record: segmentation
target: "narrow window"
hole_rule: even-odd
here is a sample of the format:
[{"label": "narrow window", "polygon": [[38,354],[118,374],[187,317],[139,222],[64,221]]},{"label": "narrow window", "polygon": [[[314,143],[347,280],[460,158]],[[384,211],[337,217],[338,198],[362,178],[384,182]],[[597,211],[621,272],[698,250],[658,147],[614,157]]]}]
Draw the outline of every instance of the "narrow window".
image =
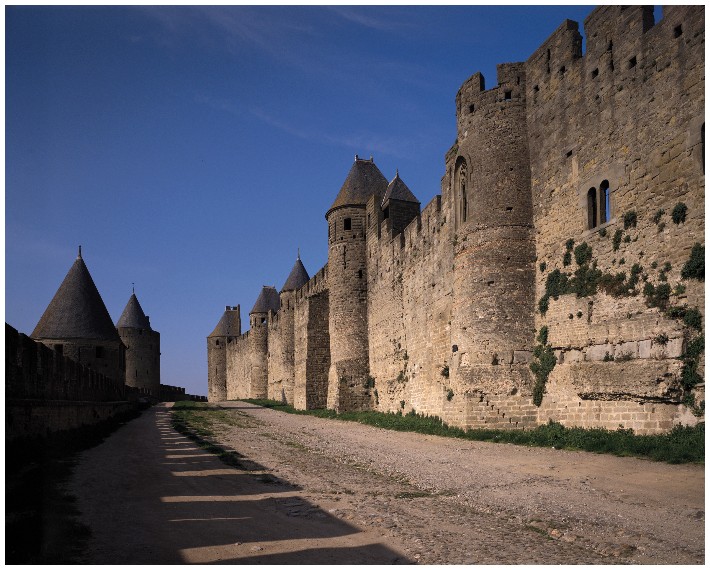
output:
[{"label": "narrow window", "polygon": [[592,72],[591,76],[592,78],[596,78],[598,76],[599,72],[598,68],[595,68]]},{"label": "narrow window", "polygon": [[628,63],[628,67],[629,69],[634,68],[637,64],[637,60],[636,56],[635,56],[631,58]]},{"label": "narrow window", "polygon": [[383,219],[388,219],[389,217],[389,207],[390,206],[386,207],[383,213]]},{"label": "narrow window", "polygon": [[705,160],[704,133],[704,126],[705,128],[704,122],[701,126],[701,155],[702,165],[703,175],[705,171],[704,168]]},{"label": "narrow window", "polygon": [[560,76],[561,75],[564,75],[566,71],[566,67],[564,66],[562,66],[559,71]]},{"label": "narrow window", "polygon": [[344,230],[351,230],[351,218],[345,218],[344,221]]},{"label": "narrow window", "polygon": [[371,215],[369,212],[367,215],[367,223],[368,227],[371,226]]},{"label": "narrow window", "polygon": [[216,342],[216,346],[219,346],[220,344],[219,340],[217,338]]},{"label": "narrow window", "polygon": [[358,277],[361,278],[362,278],[363,274],[362,270],[360,270],[362,269],[358,270]]},{"label": "narrow window", "polygon": [[266,318],[261,318],[261,324],[267,323],[266,322]]},{"label": "narrow window", "polygon": [[597,226],[597,202],[596,195],[597,193],[596,188],[590,188],[587,195],[588,217],[588,229],[592,229]]},{"label": "narrow window", "polygon": [[473,113],[475,110],[475,105],[473,104],[472,103],[469,107],[469,113]]},{"label": "narrow window", "polygon": [[674,38],[677,38],[681,36],[683,32],[682,27],[682,25],[679,25],[674,28]]},{"label": "narrow window", "polygon": [[512,99],[512,91],[505,91],[504,94],[504,100],[508,101]]},{"label": "narrow window", "polygon": [[599,218],[601,224],[607,223],[610,219],[610,192],[609,183],[607,180],[603,180],[600,186],[600,195],[599,200],[600,214]]},{"label": "narrow window", "polygon": [[549,75],[550,71],[551,51],[550,48],[549,50],[548,48],[546,55],[546,60],[547,72]]},{"label": "narrow window", "polygon": [[466,171],[462,167],[461,178],[461,185],[462,207],[462,221],[466,223],[467,217],[467,203],[466,184],[465,175]]},{"label": "narrow window", "polygon": [[55,351],[60,355],[63,355],[63,345],[61,344],[55,344],[54,347]]},{"label": "narrow window", "polygon": [[95,354],[96,358],[102,358],[104,357],[104,353],[103,348],[104,347],[98,346],[96,347],[95,348]]}]

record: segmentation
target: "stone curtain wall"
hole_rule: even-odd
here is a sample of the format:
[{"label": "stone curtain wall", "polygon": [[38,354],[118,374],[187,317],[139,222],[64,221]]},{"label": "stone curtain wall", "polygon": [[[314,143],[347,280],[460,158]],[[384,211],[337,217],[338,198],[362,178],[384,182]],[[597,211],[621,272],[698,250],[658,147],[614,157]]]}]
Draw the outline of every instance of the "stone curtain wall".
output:
[{"label": "stone curtain wall", "polygon": [[[441,196],[436,196],[424,209],[400,234],[394,237],[373,224],[368,230],[368,333],[370,341],[370,373],[375,383],[370,389],[371,405],[382,411],[415,410],[441,416],[448,387],[448,379],[441,374],[449,362],[450,346],[452,262],[450,219],[442,209]],[[377,220],[374,199],[367,205],[371,220]]]},{"label": "stone curtain wall", "polygon": [[93,425],[126,411],[133,406],[127,400],[126,388],[114,380],[79,364],[21,333],[6,323],[5,328],[5,419],[6,441],[33,436],[44,437],[56,432],[74,429],[87,425]]},{"label": "stone curtain wall", "polygon": [[[528,59],[528,118],[537,251],[536,300],[544,296],[546,278],[554,268],[571,273],[578,267],[573,256],[569,267],[562,264],[568,240],[587,243],[601,272],[629,274],[634,263],[644,268],[640,277],[655,285],[668,282],[673,288],[681,281],[680,272],[695,242],[704,243],[704,180],[701,137],[704,108],[704,12],[702,7],[664,7],[664,18],[654,25],[648,8],[607,6],[595,10],[585,22],[586,54],[580,58],[576,25],[567,21]],[[550,378],[538,421],[553,419],[572,425],[600,425],[612,428],[622,425],[641,431],[664,431],[685,414],[677,384],[687,332],[679,321],[665,317],[657,308],[648,308],[643,295],[616,298],[600,293],[579,299],[573,293],[550,301],[546,315],[536,314],[536,328],[547,325],[559,361]],[[611,190],[611,220],[589,229],[587,192],[607,179]],[[671,297],[671,304],[694,306],[704,313],[703,282],[683,280],[686,291]],[[684,223],[674,224],[671,214],[677,203],[686,204],[687,214]],[[634,212],[635,224],[623,223]],[[615,247],[614,233],[623,232]]]},{"label": "stone curtain wall", "polygon": [[[456,96],[457,140],[446,154],[441,193],[417,215],[413,205],[390,204],[390,218],[385,220],[378,200],[371,198],[366,207],[342,207],[329,211],[329,263],[293,296],[293,313],[289,307],[226,347],[227,398],[257,397],[261,389],[275,399],[291,398],[297,408],[368,409],[426,413],[462,427],[527,428],[551,420],[578,426],[630,427],[641,433],[664,431],[676,423],[697,423],[679,380],[688,345],[699,334],[646,299],[643,289],[671,286],[670,304],[704,311],[704,283],[680,276],[694,243],[704,243],[704,7],[665,7],[663,20],[653,23],[652,8],[607,6],[595,9],[585,21],[586,55],[576,23],[566,20],[526,62],[498,65],[498,85],[487,90],[480,72],[465,82]],[[601,289],[548,292],[547,279],[556,270],[574,277],[576,269],[598,271],[608,279],[637,280],[620,293]],[[545,326],[556,363],[542,389],[531,372],[537,333]],[[697,404],[704,399],[704,383],[691,390]],[[592,217],[588,193],[592,187],[595,204]],[[671,214],[679,208],[686,213],[683,221]],[[698,374],[704,374],[704,357],[699,357]],[[606,184],[610,207],[602,197]]]},{"label": "stone curtain wall", "polygon": [[328,376],[330,365],[330,338],[328,326],[329,310],[329,297],[327,290],[317,294],[300,299],[295,309],[295,355],[294,406],[299,409],[310,409],[325,408],[327,404],[328,386]]}]

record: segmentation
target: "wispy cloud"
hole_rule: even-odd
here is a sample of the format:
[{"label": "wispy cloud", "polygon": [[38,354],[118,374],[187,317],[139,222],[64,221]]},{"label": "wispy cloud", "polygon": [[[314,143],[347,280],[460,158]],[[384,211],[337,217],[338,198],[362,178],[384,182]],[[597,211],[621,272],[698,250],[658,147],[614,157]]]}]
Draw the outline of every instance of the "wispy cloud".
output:
[{"label": "wispy cloud", "polygon": [[267,124],[286,133],[298,138],[309,141],[329,145],[335,145],[361,152],[369,152],[380,153],[399,158],[411,158],[415,153],[421,141],[414,139],[389,136],[378,133],[359,131],[343,134],[325,133],[317,130],[305,129],[289,124],[257,108],[250,109],[251,114]]},{"label": "wispy cloud", "polygon": [[411,29],[415,27],[413,24],[399,20],[381,18],[376,17],[370,14],[366,14],[361,10],[357,10],[347,7],[338,7],[330,7],[331,11],[346,20],[371,29],[386,31],[393,31],[403,29]]}]

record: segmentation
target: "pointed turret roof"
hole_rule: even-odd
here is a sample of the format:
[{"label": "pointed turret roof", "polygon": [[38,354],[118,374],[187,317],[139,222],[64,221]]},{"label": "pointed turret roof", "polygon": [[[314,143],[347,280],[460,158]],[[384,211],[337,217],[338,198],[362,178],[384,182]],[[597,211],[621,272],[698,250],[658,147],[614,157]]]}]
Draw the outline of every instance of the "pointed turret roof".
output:
[{"label": "pointed turret roof", "polygon": [[241,334],[241,330],[240,311],[238,306],[233,308],[227,307],[220,320],[215,328],[208,338],[215,337],[237,336]]},{"label": "pointed turret roof", "polygon": [[365,205],[370,196],[375,195],[381,199],[387,188],[387,180],[374,163],[373,159],[360,159],[356,154],[354,163],[334,202],[326,214],[326,218],[332,210],[342,206],[353,205]]},{"label": "pointed turret roof", "polygon": [[300,289],[305,284],[309,281],[309,276],[300,258],[300,252],[296,261],[286,281],[283,286],[281,291],[291,291]]},{"label": "pointed turret roof", "polygon": [[280,307],[280,300],[279,295],[274,286],[263,286],[263,287],[250,313],[265,313],[269,311],[277,312]]},{"label": "pointed turret roof", "polygon": [[121,328],[121,327],[141,329],[146,329],[150,330],[150,324],[148,319],[143,311],[141,306],[137,299],[137,298],[134,292],[130,298],[126,306],[117,323],[116,327]]},{"label": "pointed turret roof", "polygon": [[105,340],[121,340],[107,309],[82,258],[80,247],[79,254],[35,328],[31,336],[35,339],[70,339],[79,338]]},{"label": "pointed turret roof", "polygon": [[400,177],[398,171],[397,172],[395,178],[389,183],[382,202],[384,204],[391,199],[410,202],[420,203],[418,199],[414,195]]}]

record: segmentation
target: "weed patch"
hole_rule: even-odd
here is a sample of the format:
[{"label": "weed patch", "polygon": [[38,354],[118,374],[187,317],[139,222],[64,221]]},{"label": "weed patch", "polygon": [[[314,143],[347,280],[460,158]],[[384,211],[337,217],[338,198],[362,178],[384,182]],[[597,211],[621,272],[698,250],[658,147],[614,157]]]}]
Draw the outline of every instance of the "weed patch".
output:
[{"label": "weed patch", "polygon": [[673,463],[704,463],[704,422],[693,427],[677,426],[669,433],[650,435],[635,435],[631,429],[608,430],[603,428],[568,428],[554,422],[528,430],[463,429],[449,426],[437,417],[414,413],[400,414],[369,411],[337,413],[331,410],[297,410],[286,404],[269,400],[243,400],[248,402],[288,413],[351,421],[391,430],[412,432],[471,440],[541,447],[553,447],[560,449],[578,450],[622,456],[632,456]]}]

